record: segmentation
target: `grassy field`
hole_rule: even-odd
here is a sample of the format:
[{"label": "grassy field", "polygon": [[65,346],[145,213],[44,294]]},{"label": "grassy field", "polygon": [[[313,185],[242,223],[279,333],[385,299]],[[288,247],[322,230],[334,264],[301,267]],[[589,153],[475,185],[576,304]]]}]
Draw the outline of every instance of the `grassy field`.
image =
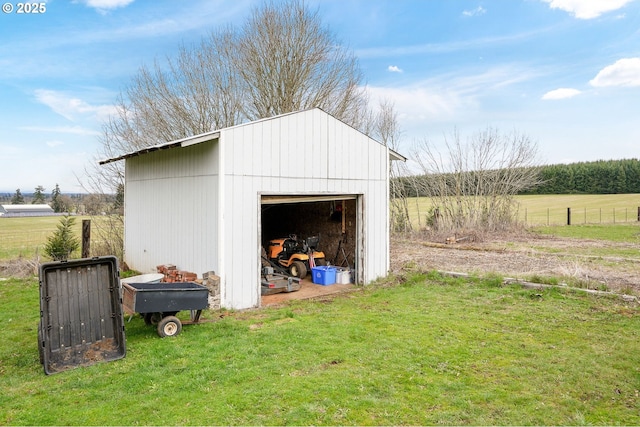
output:
[{"label": "grassy field", "polygon": [[[520,220],[531,226],[552,226],[546,232],[574,233],[578,231],[567,228],[563,231],[555,226],[566,225],[568,207],[572,208],[572,225],[592,224],[638,224],[637,217],[640,194],[622,194],[620,195],[570,195],[518,196]],[[54,232],[59,221],[59,217],[7,218],[0,218],[0,260],[13,259],[20,256],[30,258],[42,253],[42,247],[46,244],[47,238]],[[415,198],[409,200],[410,217],[415,225],[421,217],[422,225],[432,203],[426,198]],[[78,216],[76,220],[76,235],[80,237],[82,220],[90,218]],[[587,233],[596,229],[585,228]]]},{"label": "grassy field", "polygon": [[[43,257],[43,248],[47,242],[48,237],[52,235],[58,226],[61,217],[57,216],[49,216],[47,217],[24,217],[4,218],[0,217],[0,260],[14,259],[19,257],[34,258],[38,255]],[[74,235],[80,240],[82,233],[82,221],[86,219],[97,220],[87,216],[74,216],[75,221],[74,230]],[[95,232],[95,221],[92,225],[92,246],[96,243]],[[79,251],[76,255],[79,257]]]},{"label": "grassy field", "polygon": [[[613,195],[539,195],[519,196],[515,197],[519,204],[519,219],[529,226],[550,225],[567,225],[567,208],[571,208],[571,223],[575,225],[580,224],[623,223],[638,221],[638,209],[640,205],[640,194],[617,194]],[[409,202],[410,216],[414,225],[418,225],[418,218],[424,226],[426,216],[433,203],[427,198],[411,198]]]},{"label": "grassy field", "polygon": [[37,280],[0,280],[0,317],[5,345],[0,347],[0,425],[620,425],[639,425],[640,417],[640,309],[617,299],[584,295],[563,290],[533,291],[514,286],[502,286],[500,278],[477,280],[450,279],[433,273],[408,272],[404,278],[391,278],[370,287],[329,300],[296,302],[284,307],[241,312],[205,313],[214,322],[186,326],[178,337],[161,339],[140,318],[126,319],[127,353],[126,358],[46,376],[38,360],[37,329],[39,314]]}]

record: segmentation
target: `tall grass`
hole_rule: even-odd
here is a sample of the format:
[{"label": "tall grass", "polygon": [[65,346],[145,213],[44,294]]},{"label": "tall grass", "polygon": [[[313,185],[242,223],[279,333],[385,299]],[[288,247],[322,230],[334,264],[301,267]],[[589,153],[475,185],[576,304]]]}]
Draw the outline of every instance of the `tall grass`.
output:
[{"label": "tall grass", "polygon": [[37,280],[0,280],[0,317],[5,345],[0,346],[0,424],[9,425],[430,425],[636,425],[640,423],[640,308],[614,299],[582,295],[560,290],[533,291],[501,286],[499,280],[458,280],[430,273],[413,272],[331,300],[299,301],[282,307],[243,312],[205,313],[212,322],[185,326],[179,337],[162,339],[138,317],[126,322],[127,354],[124,359],[45,376],[39,363],[37,347],[38,287]]},{"label": "tall grass", "polygon": [[[18,217],[6,218],[0,217],[0,260],[9,260],[21,257],[29,258],[33,258],[38,255],[43,257],[43,248],[46,244],[48,239],[56,230],[61,218],[60,216],[48,216],[46,217]],[[73,229],[73,234],[79,238],[82,236],[82,224],[83,220],[92,219],[92,231],[91,246],[97,248],[100,244],[96,231],[96,227],[100,225],[100,221],[106,222],[106,218],[85,216],[75,216],[76,220]],[[79,250],[75,255],[80,256]]]},{"label": "tall grass", "polygon": [[[613,195],[538,195],[516,196],[518,218],[523,224],[531,226],[550,225],[567,225],[567,208],[571,208],[571,224],[601,224],[638,222],[638,209],[640,205],[640,194],[615,194]],[[425,227],[430,211],[434,206],[432,199],[423,198],[410,198],[408,202],[410,219],[414,227]]]}]

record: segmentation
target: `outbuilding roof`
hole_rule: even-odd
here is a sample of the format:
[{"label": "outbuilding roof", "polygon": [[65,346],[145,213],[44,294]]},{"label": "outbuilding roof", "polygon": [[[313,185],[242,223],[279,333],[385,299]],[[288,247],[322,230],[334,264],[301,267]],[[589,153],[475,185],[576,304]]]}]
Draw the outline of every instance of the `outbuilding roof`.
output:
[{"label": "outbuilding roof", "polygon": [[[139,149],[119,156],[100,161],[99,164],[102,165],[129,158],[155,151],[169,149],[177,147],[185,147],[220,138],[220,133],[225,130],[247,125],[251,123],[256,123],[262,121],[273,120],[285,116],[299,113],[297,112],[293,112],[271,117],[218,130],[208,132],[197,135],[176,140],[175,141],[165,142]],[[408,159],[390,148],[389,153],[391,160],[399,160],[404,162]]]}]

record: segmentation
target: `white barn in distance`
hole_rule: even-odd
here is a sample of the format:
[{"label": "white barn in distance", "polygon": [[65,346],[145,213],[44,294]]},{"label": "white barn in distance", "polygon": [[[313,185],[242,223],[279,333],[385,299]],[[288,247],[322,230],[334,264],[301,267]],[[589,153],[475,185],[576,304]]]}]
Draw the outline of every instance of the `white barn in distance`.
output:
[{"label": "white barn in distance", "polygon": [[5,205],[0,205],[0,216],[44,216],[55,215],[53,208],[47,204],[7,204]]},{"label": "white barn in distance", "polygon": [[389,179],[390,161],[407,159],[318,108],[264,119],[150,147],[100,162],[125,161],[125,261],[132,268],[144,273],[155,271],[157,265],[174,264],[177,268],[202,274],[211,270],[220,276],[221,307],[237,309],[260,306],[261,252],[268,240],[294,233],[300,236],[320,235],[320,246],[330,263],[346,255],[357,284],[366,284],[387,274],[389,269]]}]

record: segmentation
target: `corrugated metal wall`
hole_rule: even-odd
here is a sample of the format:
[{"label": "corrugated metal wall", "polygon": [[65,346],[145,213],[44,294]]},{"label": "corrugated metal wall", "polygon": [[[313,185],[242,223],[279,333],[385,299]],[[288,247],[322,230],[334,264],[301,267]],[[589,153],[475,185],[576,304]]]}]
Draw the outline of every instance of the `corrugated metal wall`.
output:
[{"label": "corrugated metal wall", "polygon": [[320,110],[316,109],[222,130],[220,135],[223,182],[222,221],[224,225],[219,239],[233,242],[224,253],[221,265],[223,306],[237,308],[251,307],[259,305],[259,263],[256,256],[260,250],[259,232],[260,194],[359,194],[362,228],[361,244],[362,282],[366,283],[387,273],[389,266],[388,211],[388,153],[385,147]]},{"label": "corrugated metal wall", "polygon": [[144,273],[154,272],[158,264],[175,264],[178,268],[195,272],[200,275],[204,272],[217,269],[217,243],[216,234],[218,203],[217,191],[218,185],[218,152],[217,141],[211,141],[188,147],[157,151],[126,160],[125,213],[125,259],[129,266]]}]

